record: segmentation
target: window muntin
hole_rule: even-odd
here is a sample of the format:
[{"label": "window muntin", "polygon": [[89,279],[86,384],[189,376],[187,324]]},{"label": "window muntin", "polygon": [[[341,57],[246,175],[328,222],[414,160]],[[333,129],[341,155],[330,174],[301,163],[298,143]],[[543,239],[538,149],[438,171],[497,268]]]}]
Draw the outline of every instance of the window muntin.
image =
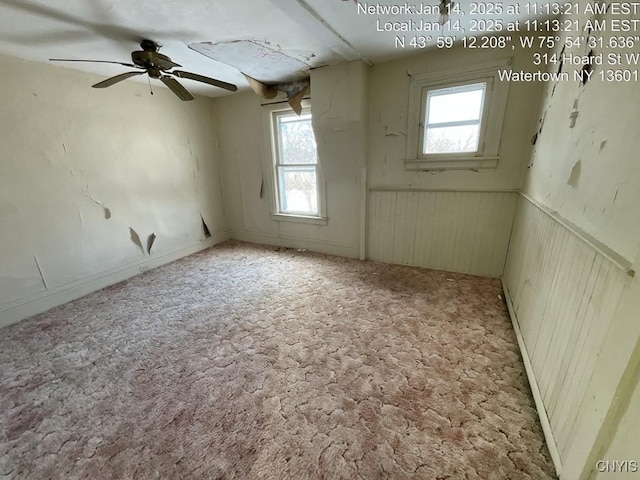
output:
[{"label": "window muntin", "polygon": [[319,216],[319,200],[317,150],[315,138],[313,131],[310,111],[306,108],[300,116],[290,111],[273,112],[273,119],[275,150],[274,160],[277,194],[277,205],[279,213],[292,215]]}]

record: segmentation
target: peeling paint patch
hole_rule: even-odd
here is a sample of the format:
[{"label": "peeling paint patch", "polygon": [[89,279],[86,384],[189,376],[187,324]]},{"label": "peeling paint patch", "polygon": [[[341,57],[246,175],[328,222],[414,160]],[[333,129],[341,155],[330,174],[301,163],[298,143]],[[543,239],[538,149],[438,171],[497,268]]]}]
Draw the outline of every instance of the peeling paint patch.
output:
[{"label": "peeling paint patch", "polygon": [[66,155],[68,153],[66,147],[65,143],[62,143],[63,149]]},{"label": "peeling paint patch", "polygon": [[300,59],[285,53],[279,45],[272,46],[269,42],[264,42],[257,40],[250,39],[221,42],[204,42],[187,44],[189,48],[210,58],[233,67],[250,76],[263,82],[286,82],[308,77],[309,65]]},{"label": "peeling paint patch", "polygon": [[580,73],[581,79],[581,84],[584,86],[590,79],[593,72],[593,64],[595,55],[593,49],[587,54],[587,58],[583,67]]},{"label": "peeling paint patch", "polygon": [[576,124],[579,113],[578,108],[578,101],[579,100],[575,99],[572,107],[572,111],[569,116],[570,124],[569,123],[569,128],[574,128]]},{"label": "peeling paint patch", "polygon": [[562,72],[563,68],[563,62],[566,45],[562,47],[562,49],[559,56],[560,58],[558,69],[557,74],[558,72],[558,78]]},{"label": "peeling paint patch", "polygon": [[41,277],[41,279],[46,290],[47,289],[48,291],[49,288],[46,280],[41,267],[38,260],[36,255],[34,255],[34,259],[39,273]]},{"label": "peeling paint patch", "polygon": [[130,238],[133,243],[139,248],[143,254],[144,256],[144,248],[141,241],[140,237],[134,229],[130,227],[129,229],[130,233]]},{"label": "peeling paint patch", "polygon": [[407,134],[406,133],[398,130],[399,131],[390,131],[389,127],[385,125],[385,136],[390,137],[396,137],[405,136],[406,138]]},{"label": "peeling paint patch", "polygon": [[104,214],[104,218],[108,220],[109,219],[110,219],[112,215],[110,209],[106,207],[103,203],[94,198],[93,196],[88,194],[87,191],[89,187],[89,185],[87,185],[83,190],[84,195],[89,198],[92,202],[101,207],[102,207]]},{"label": "peeling paint patch", "polygon": [[283,91],[287,94],[287,102],[292,109],[300,116],[302,113],[302,101],[312,85],[307,80],[301,83],[299,82],[295,82],[288,84],[282,84],[278,85],[278,90]]},{"label": "peeling paint patch", "polygon": [[211,238],[211,234],[209,229],[206,223],[201,214],[201,216],[203,231],[205,238]]},{"label": "peeling paint patch", "polygon": [[571,172],[569,179],[568,178],[567,184],[575,188],[576,187],[578,186],[579,179],[581,172],[581,162],[579,159],[574,165]]},{"label": "peeling paint patch", "polygon": [[193,156],[193,153],[191,144],[189,136],[187,135],[186,137],[188,149],[189,149],[190,156]]},{"label": "peeling paint patch", "polygon": [[155,233],[151,233],[153,234],[150,234],[147,240],[147,252],[150,256],[151,254],[151,250],[155,241],[156,237]]},{"label": "peeling paint patch", "polygon": [[538,139],[542,132],[544,124],[546,117],[547,111],[545,110],[542,116],[539,120],[539,126],[537,132],[533,137],[531,143],[532,141],[532,145],[536,144]]},{"label": "peeling paint patch", "polygon": [[599,151],[602,152],[606,146],[607,142],[607,140],[605,140],[601,142],[600,145]]},{"label": "peeling paint patch", "polygon": [[612,203],[612,205],[616,203],[617,197],[618,197],[619,189],[616,189],[616,190]]},{"label": "peeling paint patch", "polygon": [[569,128],[574,128],[576,124],[579,113],[577,110],[575,110],[571,112],[569,118],[570,121]]}]

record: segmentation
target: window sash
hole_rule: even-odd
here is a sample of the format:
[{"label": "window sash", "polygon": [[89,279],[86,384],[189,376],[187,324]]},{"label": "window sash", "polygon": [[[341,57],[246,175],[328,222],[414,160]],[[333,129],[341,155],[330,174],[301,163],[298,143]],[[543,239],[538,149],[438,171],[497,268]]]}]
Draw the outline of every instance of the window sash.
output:
[{"label": "window sash", "polygon": [[[425,88],[426,92],[423,92],[423,99],[422,97],[424,114],[423,118],[425,123],[430,125],[438,123],[438,122],[429,123],[428,120],[432,98],[476,91],[482,91],[482,97],[479,114],[477,118],[459,121],[472,121],[481,122],[483,117],[483,113],[485,109],[488,84],[485,80],[480,82],[475,82],[458,86],[453,86],[441,88],[437,87],[433,88]],[[440,122],[444,124],[448,122]]]},{"label": "window sash", "polygon": [[[464,82],[434,85],[429,85],[422,88],[421,96],[420,119],[419,126],[421,131],[418,137],[418,158],[427,159],[448,158],[452,158],[469,155],[481,156],[483,152],[485,140],[486,126],[493,87],[492,79],[488,78],[475,78]],[[449,95],[453,93],[462,93],[477,90],[479,84],[484,84],[484,89],[481,110],[479,119],[453,122],[427,123],[428,113],[428,104],[429,96],[436,96]],[[425,152],[427,129],[436,128],[462,126],[468,125],[479,125],[479,130],[477,148],[472,151],[463,151],[443,153],[429,153]]]},{"label": "window sash", "polygon": [[[274,118],[275,139],[276,145],[276,156],[275,163],[277,166],[282,165],[299,165],[296,163],[285,163],[280,160],[284,158],[283,145],[284,144],[283,137],[281,126],[297,123],[307,122],[311,123],[311,116],[310,111],[307,109],[299,116],[290,111],[278,112],[273,112]],[[314,156],[314,162],[305,163],[305,165],[317,165],[318,160],[317,157],[317,149]],[[293,120],[285,121],[281,120],[288,117],[294,117]]]},{"label": "window sash", "polygon": [[[320,217],[321,213],[320,182],[319,176],[317,150],[314,163],[282,163],[282,148],[283,142],[281,125],[294,122],[311,121],[310,109],[306,108],[299,117],[290,111],[276,111],[272,113],[272,125],[273,131],[272,138],[274,143],[273,148],[274,157],[273,168],[277,193],[276,198],[278,213],[289,215],[298,215],[314,217]],[[285,182],[284,176],[286,171],[296,170],[297,169],[302,172],[306,171],[313,172],[315,179],[315,211],[311,210],[294,210],[288,208],[286,199]],[[294,116],[297,118],[291,122],[281,122],[280,118]]]},{"label": "window sash", "polygon": [[[303,164],[292,165],[287,164],[277,166],[278,203],[278,207],[279,212],[289,214],[299,214],[309,216],[319,216],[319,203],[320,205],[318,178],[318,170],[317,165]],[[311,208],[308,210],[299,210],[288,208],[287,202],[285,182],[285,172],[309,173],[313,173],[315,180],[315,211]]]}]

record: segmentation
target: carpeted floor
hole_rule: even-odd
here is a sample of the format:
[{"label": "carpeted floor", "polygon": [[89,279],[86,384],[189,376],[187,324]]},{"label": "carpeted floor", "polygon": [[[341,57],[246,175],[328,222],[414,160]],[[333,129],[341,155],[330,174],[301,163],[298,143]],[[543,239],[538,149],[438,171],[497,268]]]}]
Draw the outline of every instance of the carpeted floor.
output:
[{"label": "carpeted floor", "polygon": [[39,479],[161,478],[174,479],[544,479],[555,478],[506,309],[498,280],[230,242],[101,291],[0,331],[0,477]]}]

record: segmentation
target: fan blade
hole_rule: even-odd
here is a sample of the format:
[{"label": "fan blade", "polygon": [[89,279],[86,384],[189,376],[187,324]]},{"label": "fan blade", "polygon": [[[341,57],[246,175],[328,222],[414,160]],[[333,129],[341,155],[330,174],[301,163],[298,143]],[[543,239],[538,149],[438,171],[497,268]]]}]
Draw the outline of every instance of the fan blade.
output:
[{"label": "fan blade", "polygon": [[146,73],[145,71],[139,71],[134,72],[128,72],[114,76],[91,86],[94,88],[105,88],[127,79],[133,76],[140,75]]},{"label": "fan blade", "polygon": [[176,94],[181,100],[186,101],[194,100],[194,98],[178,81],[173,78],[169,76],[163,76],[159,79]]},{"label": "fan blade", "polygon": [[169,70],[176,67],[181,67],[182,65],[176,63],[167,58],[162,58],[156,57],[155,59],[154,57],[154,62],[155,66],[159,68],[161,70]]},{"label": "fan blade", "polygon": [[136,68],[143,68],[136,65],[128,63],[113,61],[91,60],[77,59],[49,59],[49,61],[64,62],[82,62],[101,63],[116,64],[129,67]]},{"label": "fan blade", "polygon": [[179,70],[175,70],[170,73],[179,77],[197,81],[208,84],[231,91],[237,91],[237,86],[229,83],[225,82],[201,75]]}]

